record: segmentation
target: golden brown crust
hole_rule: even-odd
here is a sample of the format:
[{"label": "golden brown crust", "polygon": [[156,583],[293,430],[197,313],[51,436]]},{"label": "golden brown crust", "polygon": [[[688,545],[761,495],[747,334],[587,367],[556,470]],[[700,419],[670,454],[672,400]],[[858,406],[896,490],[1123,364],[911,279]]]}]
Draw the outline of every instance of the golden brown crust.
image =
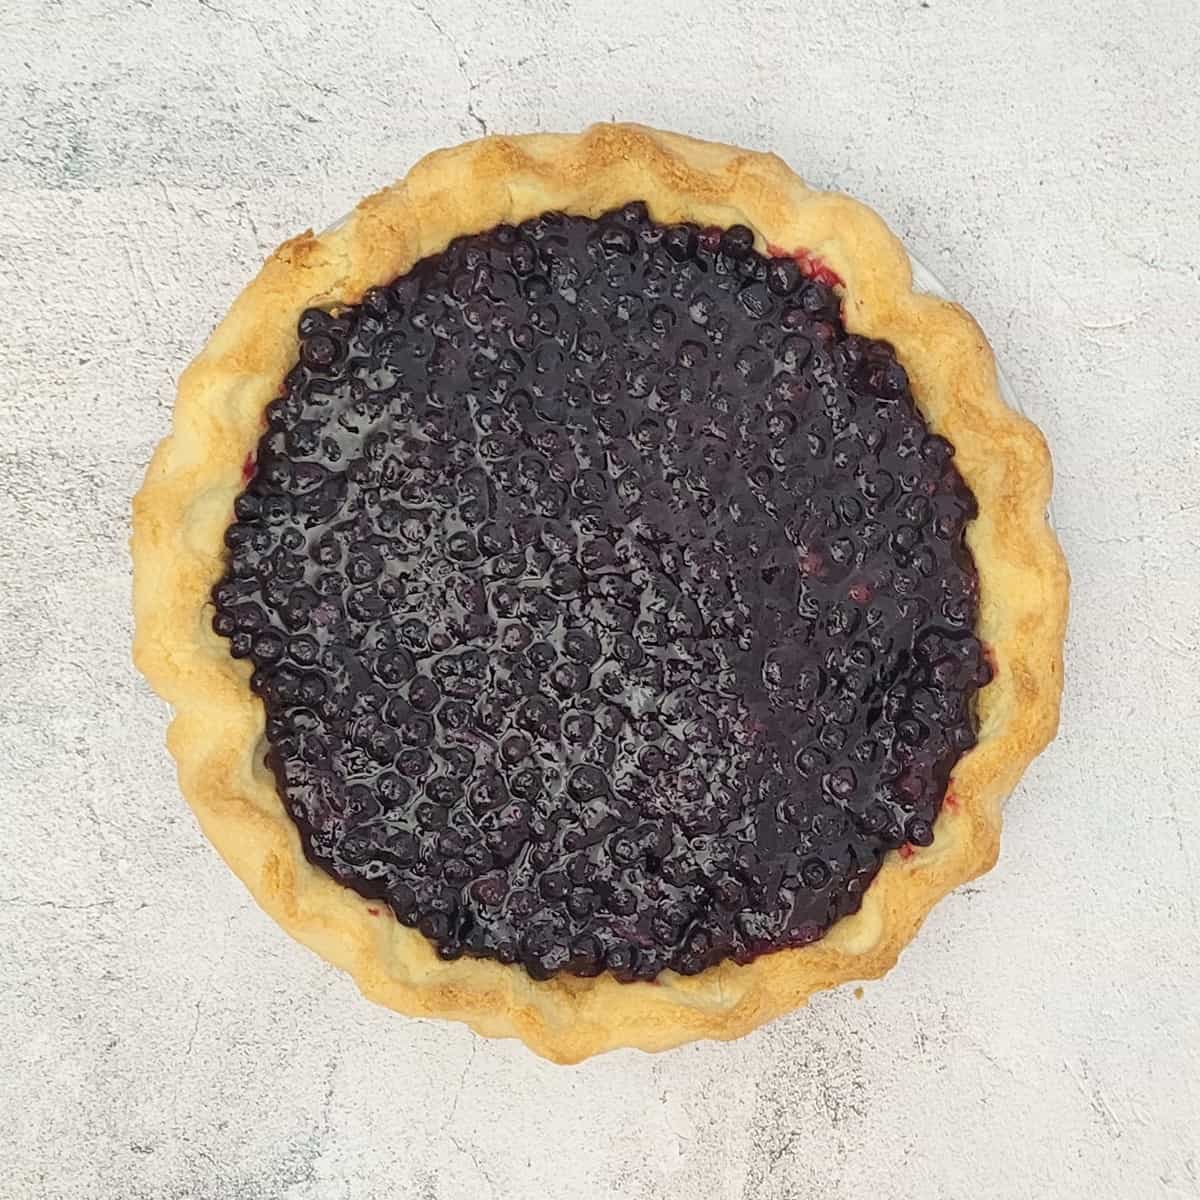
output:
[{"label": "golden brown crust", "polygon": [[[1067,595],[1066,566],[1044,516],[1052,479],[1048,452],[1038,431],[999,399],[992,353],[980,329],[960,307],[912,291],[910,265],[902,246],[873,212],[845,196],[811,190],[776,157],[629,125],[599,125],[579,135],[493,137],[428,155],[402,181],[366,199],[334,232],[299,235],[276,250],[181,378],[171,435],[159,446],[134,505],[135,661],[176,713],[168,738],[185,795],[206,834],[264,909],[293,936],[353,975],[367,997],[404,1013],[460,1019],[487,1036],[519,1037],[542,1056],[567,1063],[622,1045],[658,1050],[699,1038],[733,1038],[804,1002],[816,990],[885,973],[941,895],[992,866],[998,850],[1002,800],[1057,727]],[[981,507],[967,534],[982,580],[979,635],[991,649],[997,678],[979,694],[980,741],[957,765],[931,847],[888,857],[857,913],[838,922],[821,942],[764,956],[743,967],[728,961],[688,979],[666,971],[655,983],[620,984],[608,976],[533,981],[521,969],[471,957],[442,963],[424,938],[308,863],[262,759],[264,712],[248,688],[249,671],[211,630],[210,589],[223,570],[223,532],[261,430],[261,415],[297,355],[296,317],[308,305],[358,300],[367,287],[389,281],[456,236],[555,209],[592,216],[636,197],[656,220],[749,225],[765,243],[815,253],[842,278],[847,328],[894,343],[929,423],[957,446],[957,463]]]}]

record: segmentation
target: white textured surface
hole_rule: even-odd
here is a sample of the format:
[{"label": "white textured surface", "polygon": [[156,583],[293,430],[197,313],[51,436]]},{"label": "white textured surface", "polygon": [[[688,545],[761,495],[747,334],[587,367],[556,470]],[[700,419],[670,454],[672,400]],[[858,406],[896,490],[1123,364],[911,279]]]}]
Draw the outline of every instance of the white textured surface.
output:
[{"label": "white textured surface", "polygon": [[[1194,0],[784,0],[774,3],[309,3],[246,0],[7,0],[0,15],[0,516],[0,1197],[219,1200],[522,1197],[892,1198],[1200,1196],[1200,787],[1195,749],[1200,680],[1200,20]],[[1062,735],[1013,797],[1000,867],[940,906],[895,973],[856,1000],[848,987],[734,1045],[699,1045],[654,1058],[623,1052],[568,1070],[446,1024],[407,1021],[379,1010],[265,920],[196,832],[161,744],[165,713],[129,666],[127,502],[168,419],[173,379],[270,246],[301,228],[323,225],[431,148],[488,130],[574,127],[611,114],[778,151],[817,184],[841,186],[873,204],[980,319],[1057,457],[1056,516],[1076,580]]]}]

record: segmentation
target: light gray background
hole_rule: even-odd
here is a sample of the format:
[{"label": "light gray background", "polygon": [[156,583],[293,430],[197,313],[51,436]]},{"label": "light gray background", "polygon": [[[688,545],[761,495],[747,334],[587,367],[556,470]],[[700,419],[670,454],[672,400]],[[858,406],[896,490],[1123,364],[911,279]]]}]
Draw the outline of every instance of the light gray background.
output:
[{"label": "light gray background", "polygon": [[[333,3],[238,0],[6,0],[0,20],[0,1020],[0,1196],[211,1200],[520,1197],[909,1197],[1200,1197],[1200,945],[1198,941],[1200,466],[1200,15],[1194,0],[788,0],[775,3]],[[848,987],[734,1045],[697,1045],[653,1058],[625,1051],[567,1070],[450,1025],[406,1020],[378,1009],[264,918],[196,831],[161,744],[166,713],[129,666],[128,500],[168,419],[174,378],[271,246],[308,225],[320,228],[431,148],[489,131],[573,128],[614,115],[780,152],[815,184],[842,187],[876,206],[982,322],[1025,405],[1046,431],[1057,461],[1056,521],[1075,575],[1063,732],[1013,796],[1000,866],[941,905],[893,975],[856,998]]]}]

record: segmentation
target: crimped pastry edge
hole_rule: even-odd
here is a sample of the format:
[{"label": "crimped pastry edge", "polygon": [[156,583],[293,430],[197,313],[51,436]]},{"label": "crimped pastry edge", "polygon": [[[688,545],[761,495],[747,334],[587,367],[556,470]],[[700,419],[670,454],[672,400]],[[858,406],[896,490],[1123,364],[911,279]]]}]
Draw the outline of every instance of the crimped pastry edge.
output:
[{"label": "crimped pastry edge", "polygon": [[[846,196],[810,189],[777,157],[633,125],[605,124],[580,133],[490,137],[425,156],[401,181],[363,200],[345,222],[319,237],[307,232],[282,244],[236,301],[180,381],[171,434],[157,448],[133,507],[135,662],[176,713],[167,737],[184,793],[206,835],[262,907],[292,936],[353,976],[365,996],[402,1013],[462,1020],[484,1036],[520,1038],[539,1055],[566,1064],[623,1045],[654,1052],[701,1038],[732,1039],[803,1003],[817,990],[885,974],[938,898],[993,866],[998,851],[1002,800],[1057,729],[1068,587],[1066,564],[1044,516],[1051,488],[1050,458],[1038,429],[1001,402],[989,343],[971,317],[956,305],[912,291],[908,255],[875,212]],[[223,571],[223,533],[262,429],[262,413],[297,355],[296,317],[307,306],[357,301],[368,287],[390,281],[455,237],[556,209],[591,217],[634,198],[647,202],[653,220],[749,225],[757,243],[813,253],[841,277],[846,327],[894,343],[929,425],[956,445],[956,463],[980,504],[966,535],[980,575],[979,635],[989,648],[997,676],[978,696],[980,740],[957,764],[929,847],[889,854],[857,913],[842,919],[816,944],[765,955],[742,967],[728,960],[691,978],[665,972],[654,982],[619,983],[610,976],[533,981],[523,970],[485,959],[440,960],[422,935],[397,923],[386,905],[365,900],[309,863],[262,758],[264,710],[248,688],[249,665],[232,659],[211,628],[210,590]]]}]

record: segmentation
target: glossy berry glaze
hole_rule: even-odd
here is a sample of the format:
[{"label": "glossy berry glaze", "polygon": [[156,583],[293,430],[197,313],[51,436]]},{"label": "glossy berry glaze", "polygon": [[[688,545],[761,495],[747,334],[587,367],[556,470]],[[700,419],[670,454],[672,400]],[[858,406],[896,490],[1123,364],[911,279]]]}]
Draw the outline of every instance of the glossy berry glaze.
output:
[{"label": "glossy berry glaze", "polygon": [[594,220],[552,215],[458,240],[356,306],[302,315],[300,358],[268,412],[254,475],[237,501],[226,574],[214,590],[216,631],[255,666],[251,685],[266,705],[269,760],[311,861],[422,932],[446,959],[465,953],[520,963],[537,979],[562,971],[643,979],[811,942],[859,903],[888,849],[927,844],[955,760],[974,742],[973,695],[991,676],[976,636],[977,577],[962,534],[975,509],[946,441],[928,433],[890,346],[846,333],[834,291],[789,259],[759,256],[747,228],[657,227],[637,203]]}]

